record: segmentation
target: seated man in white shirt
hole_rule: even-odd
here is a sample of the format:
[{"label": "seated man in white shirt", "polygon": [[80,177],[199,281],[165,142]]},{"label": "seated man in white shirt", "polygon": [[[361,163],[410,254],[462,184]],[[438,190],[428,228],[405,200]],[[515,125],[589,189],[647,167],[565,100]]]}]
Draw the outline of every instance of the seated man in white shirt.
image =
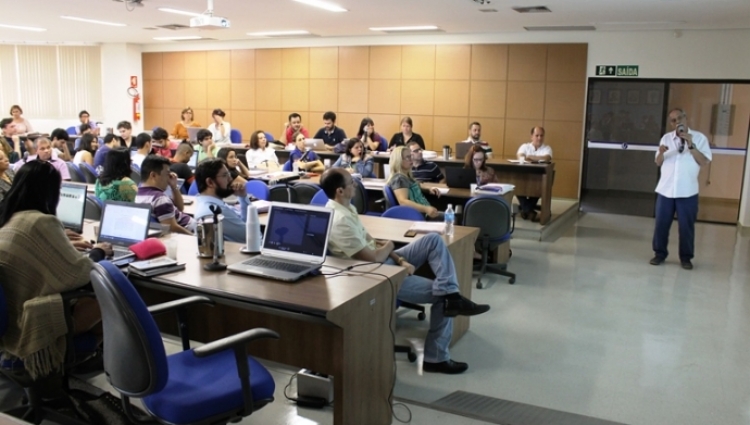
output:
[{"label": "seated man in white shirt", "polygon": [[[244,184],[235,184],[223,159],[213,158],[200,162],[195,171],[196,182],[200,196],[196,198],[196,207],[195,214],[196,218],[213,215],[210,209],[211,204],[220,207],[223,215],[223,232],[224,240],[233,242],[246,243],[246,229],[248,198]],[[239,214],[233,207],[226,204],[223,199],[233,194],[239,199]]]},{"label": "seated man in white shirt", "polygon": [[[407,269],[408,276],[404,279],[397,295],[398,299],[414,303],[431,303],[430,326],[424,345],[424,371],[451,374],[461,373],[468,369],[468,364],[454,361],[450,358],[449,349],[452,333],[452,317],[460,315],[470,316],[481,314],[489,310],[489,305],[478,305],[459,294],[458,285],[454,262],[441,236],[434,234],[427,234],[404,247],[396,250],[392,241],[381,241],[373,239],[364,228],[351,201],[355,194],[355,185],[350,173],[341,168],[331,168],[324,173],[319,183],[329,199],[326,206],[335,210],[329,238],[329,251],[336,256],[371,262],[399,265]],[[414,274],[415,270],[425,263],[429,263],[435,277],[434,281]]]},{"label": "seated man in white shirt", "polygon": [[[518,159],[527,162],[550,162],[552,159],[552,149],[548,145],[544,144],[545,131],[543,127],[536,126],[531,129],[531,137],[530,141],[521,145],[517,152]],[[539,199],[538,197],[521,196],[517,195],[521,211],[521,217],[524,219],[530,219],[533,221],[538,221],[538,219],[535,207]]]},{"label": "seated man in white shirt", "polygon": [[137,151],[131,156],[132,163],[140,168],[144,159],[151,153],[152,147],[152,139],[150,135],[146,133],[140,133],[135,140],[135,144]]}]

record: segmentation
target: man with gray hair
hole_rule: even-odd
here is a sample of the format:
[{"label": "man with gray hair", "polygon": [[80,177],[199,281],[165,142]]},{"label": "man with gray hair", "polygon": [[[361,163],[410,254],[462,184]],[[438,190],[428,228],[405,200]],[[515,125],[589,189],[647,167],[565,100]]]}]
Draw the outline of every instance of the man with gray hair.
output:
[{"label": "man with gray hair", "polygon": [[39,137],[32,142],[34,143],[28,143],[27,148],[29,151],[29,155],[21,160],[15,163],[13,169],[17,172],[27,161],[37,160],[50,163],[60,174],[63,180],[71,180],[71,178],[66,164],[53,153],[51,142],[46,137]]},{"label": "man with gray hair", "polygon": [[709,142],[705,135],[687,127],[687,114],[682,109],[676,108],[669,112],[669,124],[673,130],[662,137],[655,158],[655,164],[661,168],[661,175],[656,190],[657,195],[655,219],[655,227],[652,245],[655,255],[649,262],[653,265],[661,265],[668,255],[669,234],[675,212],[677,213],[679,234],[679,256],[682,268],[688,270],[694,268],[691,261],[694,255],[694,226],[697,218],[699,185],[698,178],[700,167],[709,164],[712,158]]}]

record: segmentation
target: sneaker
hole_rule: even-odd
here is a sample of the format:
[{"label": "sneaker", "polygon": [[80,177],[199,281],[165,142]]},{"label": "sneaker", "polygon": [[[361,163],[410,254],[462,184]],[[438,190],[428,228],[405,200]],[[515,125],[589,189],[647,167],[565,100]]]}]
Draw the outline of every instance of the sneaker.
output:
[{"label": "sneaker", "polygon": [[527,220],[529,216],[529,213],[527,212],[521,212],[521,217],[523,220]]},{"label": "sneaker", "polygon": [[468,368],[468,363],[456,362],[452,360],[437,363],[423,362],[423,371],[432,373],[459,374],[465,372]]},{"label": "sneaker", "polygon": [[665,259],[657,256],[655,256],[650,260],[650,264],[653,265],[661,265],[663,262],[664,264]]},{"label": "sneaker", "polygon": [[454,317],[459,315],[466,316],[472,316],[481,314],[486,312],[490,309],[490,305],[483,305],[477,304],[470,300],[460,295],[460,299],[450,299],[446,298],[444,301],[444,316],[449,317]]},{"label": "sneaker", "polygon": [[682,268],[686,270],[691,270],[693,269],[693,265],[690,260],[682,260],[681,263]]}]

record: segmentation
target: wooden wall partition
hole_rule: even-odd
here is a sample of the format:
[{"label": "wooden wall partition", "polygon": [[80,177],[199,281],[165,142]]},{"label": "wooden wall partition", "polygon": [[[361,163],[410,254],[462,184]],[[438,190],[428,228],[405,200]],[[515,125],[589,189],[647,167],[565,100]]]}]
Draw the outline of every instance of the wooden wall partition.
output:
[{"label": "wooden wall partition", "polygon": [[479,121],[483,127],[483,138],[491,144],[497,156],[512,157],[520,144],[528,140],[531,126],[542,125],[547,129],[546,141],[553,147],[557,171],[553,192],[556,197],[577,198],[585,103],[587,44],[481,44],[475,45],[369,46],[143,53],[145,128],[163,126],[170,130],[179,117],[180,109],[191,106],[201,124],[209,125],[211,109],[222,108],[227,114],[226,119],[248,139],[252,130],[263,129],[278,138],[289,113],[298,112],[303,116],[303,124],[313,132],[322,126],[322,114],[330,109],[338,114],[338,124],[351,136],[355,133],[362,118],[368,116],[374,120],[376,130],[389,139],[398,130],[401,116],[412,116],[415,130],[424,137],[428,149],[439,150],[442,145],[466,139],[470,122]]}]

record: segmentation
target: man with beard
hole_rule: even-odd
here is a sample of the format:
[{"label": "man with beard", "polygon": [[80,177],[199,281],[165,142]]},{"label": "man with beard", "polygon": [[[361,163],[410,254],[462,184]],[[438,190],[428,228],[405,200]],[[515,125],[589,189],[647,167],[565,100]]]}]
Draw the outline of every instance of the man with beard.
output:
[{"label": "man with beard", "polygon": [[[220,207],[223,215],[223,230],[224,240],[232,242],[246,243],[246,226],[248,199],[244,184],[234,184],[231,175],[223,159],[213,158],[199,162],[195,172],[195,177],[200,195],[196,199],[196,209],[195,214],[196,218],[213,215],[210,209],[211,204]],[[239,199],[239,213],[232,207],[226,204],[223,199],[233,194]]]}]

